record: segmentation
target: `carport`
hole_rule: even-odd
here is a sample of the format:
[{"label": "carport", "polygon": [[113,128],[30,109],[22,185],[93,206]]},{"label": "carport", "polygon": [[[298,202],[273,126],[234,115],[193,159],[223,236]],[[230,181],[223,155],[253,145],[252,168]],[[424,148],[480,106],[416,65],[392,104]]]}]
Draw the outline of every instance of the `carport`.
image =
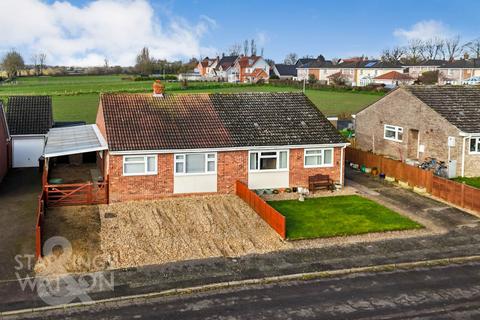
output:
[{"label": "carport", "polygon": [[[92,124],[50,129],[47,135],[47,139],[43,155],[44,161],[42,180],[47,199],[47,205],[75,205],[101,203],[107,202],[107,180],[104,173],[105,152],[108,148],[107,143],[96,125]],[[91,163],[84,163],[85,155],[90,155]]]}]

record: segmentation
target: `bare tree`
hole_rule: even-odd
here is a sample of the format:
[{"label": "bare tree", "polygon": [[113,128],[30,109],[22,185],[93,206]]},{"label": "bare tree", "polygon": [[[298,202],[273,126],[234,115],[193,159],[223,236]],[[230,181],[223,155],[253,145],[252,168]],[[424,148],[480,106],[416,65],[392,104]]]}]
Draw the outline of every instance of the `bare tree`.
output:
[{"label": "bare tree", "polygon": [[240,44],[238,43],[233,43],[228,50],[229,55],[234,56],[239,56],[241,53],[242,48]]},{"label": "bare tree", "polygon": [[257,52],[257,49],[256,44],[254,39],[251,39],[250,48],[251,54],[252,56],[256,56]]},{"label": "bare tree", "polygon": [[38,55],[39,71],[39,75],[43,75],[43,72],[45,68],[46,64],[46,60],[47,56],[46,53],[41,53]]},{"label": "bare tree", "polygon": [[31,57],[31,61],[34,68],[34,72],[37,77],[39,74],[39,66],[38,59],[39,59],[37,54],[33,54]]},{"label": "bare tree", "polygon": [[422,40],[418,39],[413,39],[408,43],[407,48],[407,55],[406,60],[410,63],[417,63],[421,60],[424,49],[424,44]]},{"label": "bare tree", "polygon": [[476,58],[480,58],[480,37],[470,41],[464,45],[464,47],[472,56]]},{"label": "bare tree", "polygon": [[460,44],[460,36],[455,36],[455,37],[448,39],[445,40],[445,44],[446,58],[450,61],[454,60],[456,58],[460,55],[462,51],[462,47]]},{"label": "bare tree", "polygon": [[244,40],[243,51],[244,56],[247,56],[249,51],[249,44],[248,40]]},{"label": "bare tree", "polygon": [[292,52],[292,53],[287,54],[284,60],[284,64],[293,65],[295,65],[298,59],[298,55],[297,54]]},{"label": "bare tree", "polygon": [[388,49],[383,50],[381,58],[382,62],[383,61],[394,63],[398,63],[405,56],[406,50],[404,47],[396,46],[394,48]]},{"label": "bare tree", "polygon": [[8,78],[15,78],[18,74],[21,69],[24,68],[24,61],[22,56],[17,51],[13,50],[9,52],[3,57],[1,64],[3,68],[6,72]]}]

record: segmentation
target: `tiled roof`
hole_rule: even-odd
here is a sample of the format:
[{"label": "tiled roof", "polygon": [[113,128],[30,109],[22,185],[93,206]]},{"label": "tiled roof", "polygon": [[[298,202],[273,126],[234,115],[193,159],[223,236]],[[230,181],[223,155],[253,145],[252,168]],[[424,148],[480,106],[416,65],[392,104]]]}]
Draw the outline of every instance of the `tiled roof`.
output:
[{"label": "tiled roof", "polygon": [[403,65],[407,66],[443,66],[447,61],[445,60],[435,59],[432,59],[428,60],[422,61],[415,63],[409,63]]},{"label": "tiled roof", "polygon": [[53,125],[52,100],[50,96],[13,96],[8,98],[7,119],[8,124],[11,135],[42,134],[46,134]]},{"label": "tiled roof", "polygon": [[105,121],[108,144],[111,151],[193,149],[262,146],[323,144],[344,143],[345,141],[332,125],[307,97],[300,93],[241,93],[237,94],[192,94],[168,95],[164,98],[141,94],[102,94],[101,100]]},{"label": "tiled roof", "polygon": [[465,59],[455,60],[448,62],[447,62],[440,68],[480,68],[480,58],[476,58],[478,59]]},{"label": "tiled roof", "polygon": [[406,89],[445,118],[459,129],[467,133],[480,133],[480,87],[472,86],[407,86]]},{"label": "tiled roof", "polygon": [[298,67],[300,67],[306,64],[313,62],[317,60],[317,58],[301,58],[299,59],[298,59],[295,65]]},{"label": "tiled roof", "polygon": [[378,76],[373,79],[380,80],[412,80],[414,79],[407,74],[400,73],[396,71],[391,71],[384,74]]},{"label": "tiled roof", "polygon": [[356,68],[377,69],[383,69],[402,68],[401,64],[377,60],[361,60],[363,61],[349,62],[344,62],[337,65],[336,67],[341,68]]},{"label": "tiled roof", "polygon": [[278,72],[281,76],[297,76],[297,70],[295,65],[279,64],[275,64],[275,67]]},{"label": "tiled roof", "polygon": [[225,70],[232,66],[238,58],[238,56],[223,56],[219,61],[217,65],[217,68],[222,67],[223,70]]}]

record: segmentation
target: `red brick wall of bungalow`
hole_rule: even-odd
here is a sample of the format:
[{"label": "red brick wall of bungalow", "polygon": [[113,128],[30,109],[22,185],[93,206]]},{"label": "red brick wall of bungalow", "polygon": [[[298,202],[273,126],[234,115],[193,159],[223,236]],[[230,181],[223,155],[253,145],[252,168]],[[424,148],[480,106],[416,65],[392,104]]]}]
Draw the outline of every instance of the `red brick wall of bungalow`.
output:
[{"label": "red brick wall of bungalow", "polygon": [[[111,202],[118,202],[134,200],[149,200],[175,196],[198,195],[198,193],[192,194],[174,194],[174,159],[173,154],[159,154],[157,166],[158,175],[134,176],[122,176],[123,156],[119,155],[109,155],[108,160],[109,189]],[[217,193],[224,194],[230,194],[235,193],[235,184],[237,180],[242,182],[248,185],[248,151],[229,151],[225,152],[218,152],[217,169]],[[328,175],[335,181],[341,181],[341,147],[335,148],[334,157],[335,164],[333,167],[313,168],[304,168],[303,161],[304,155],[304,149],[290,149],[290,156],[289,175],[290,187],[308,187],[308,177],[317,174],[324,174]]]}]

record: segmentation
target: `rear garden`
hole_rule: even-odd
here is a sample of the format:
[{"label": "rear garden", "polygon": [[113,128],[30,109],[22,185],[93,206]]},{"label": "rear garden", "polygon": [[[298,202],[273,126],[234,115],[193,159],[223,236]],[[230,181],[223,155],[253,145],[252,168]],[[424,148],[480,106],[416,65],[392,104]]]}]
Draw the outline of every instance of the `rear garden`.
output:
[{"label": "rear garden", "polygon": [[468,185],[475,188],[479,188],[480,190],[480,177],[458,177],[453,179],[454,181],[467,184]]},{"label": "rear garden", "polygon": [[356,235],[374,232],[396,231],[423,228],[421,225],[400,214],[373,201],[356,195],[346,195],[327,197],[309,198],[302,202],[295,200],[272,201],[268,202],[270,205],[286,217],[287,225],[287,238],[291,240]]}]

